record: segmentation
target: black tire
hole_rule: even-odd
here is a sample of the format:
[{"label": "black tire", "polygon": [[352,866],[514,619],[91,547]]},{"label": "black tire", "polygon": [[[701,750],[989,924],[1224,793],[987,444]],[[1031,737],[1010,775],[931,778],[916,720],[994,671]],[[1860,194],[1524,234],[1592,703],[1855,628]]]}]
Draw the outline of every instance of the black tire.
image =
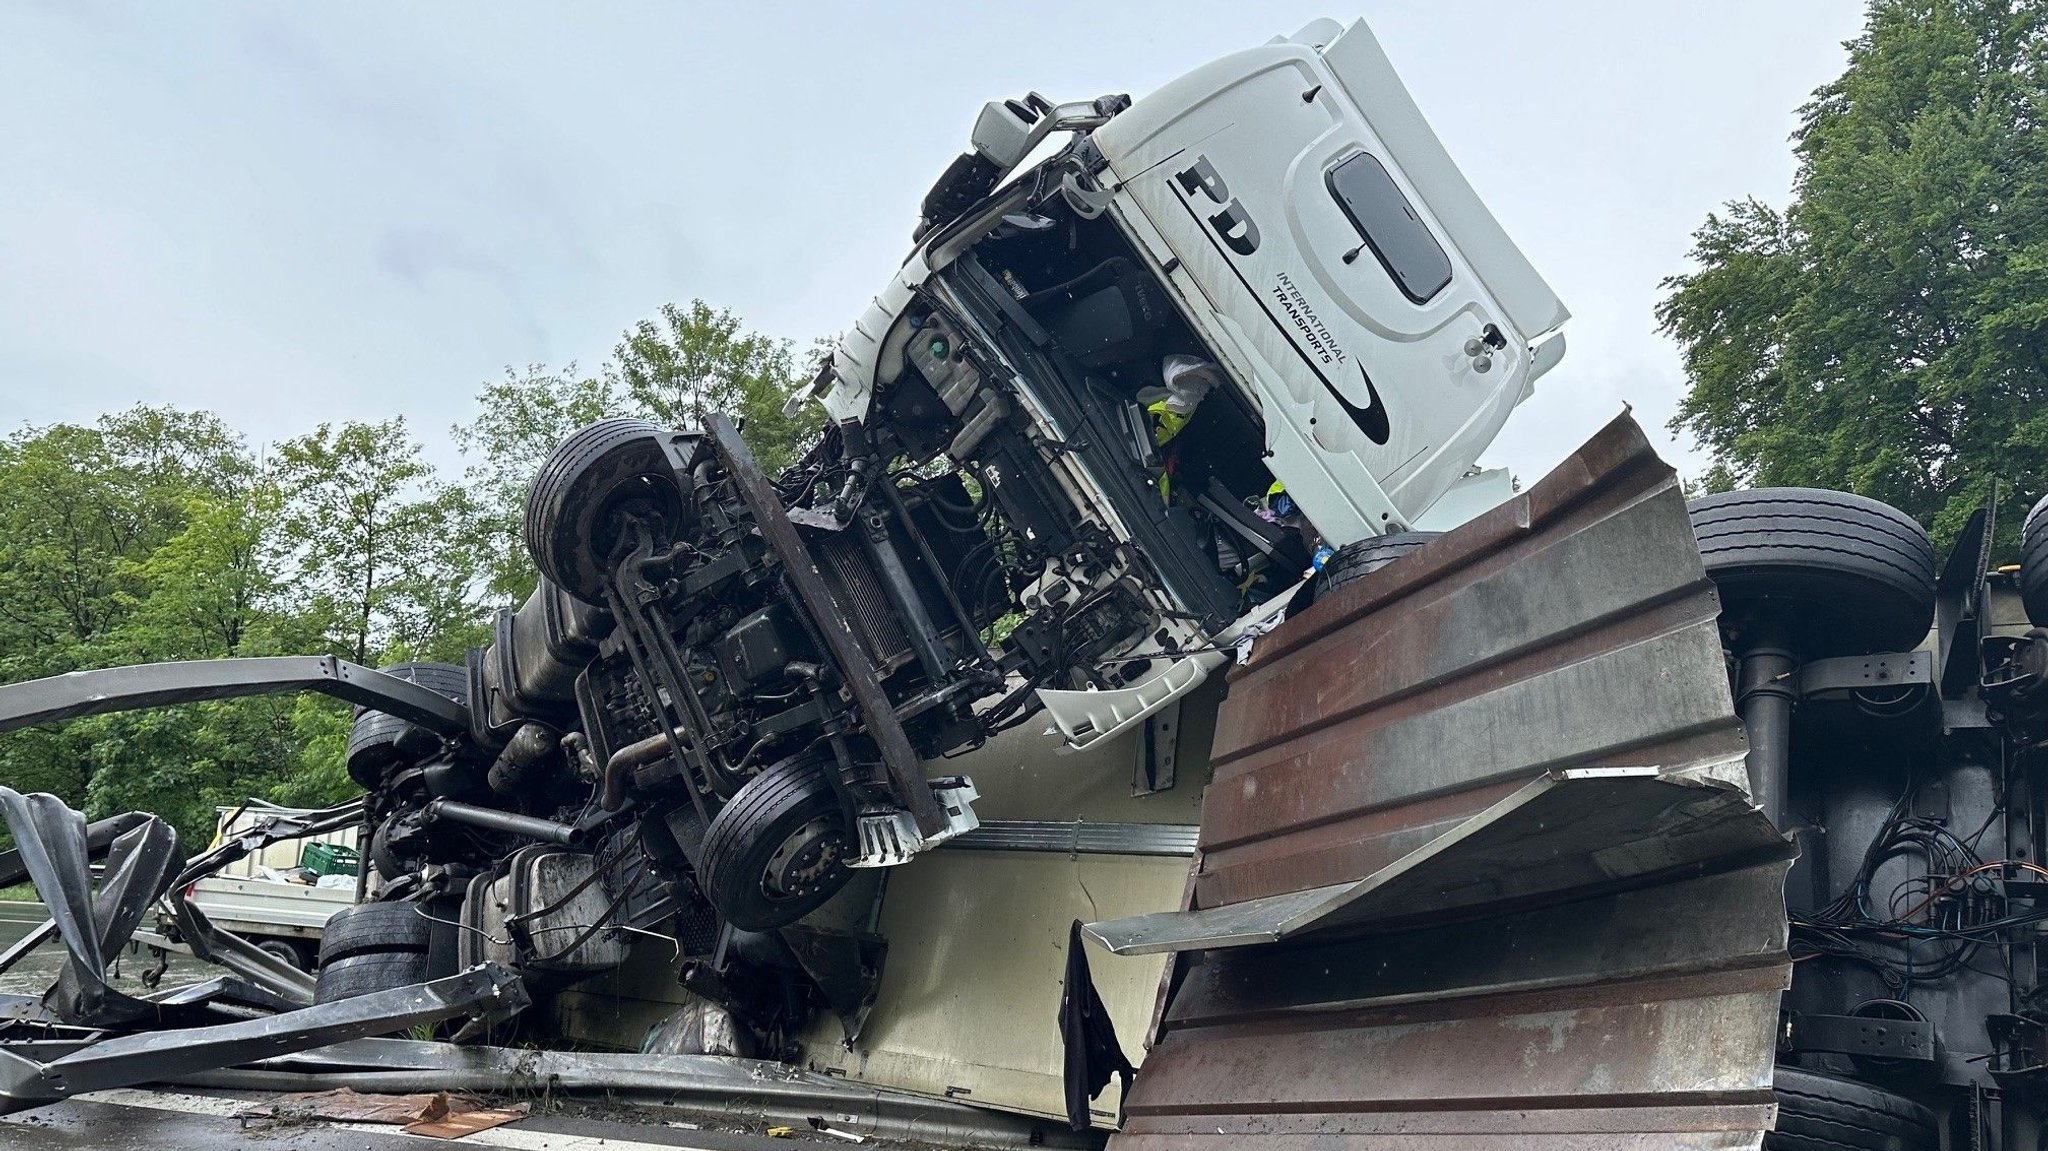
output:
[{"label": "black tire", "polygon": [[[437,734],[384,712],[361,709],[353,721],[347,746],[346,763],[350,778],[367,790],[376,790],[391,765],[431,753],[441,745]],[[468,669],[454,664],[407,662],[381,668],[383,672],[414,683],[459,702],[466,702],[469,686]]]},{"label": "black tire", "polygon": [[1444,533],[1427,531],[1409,531],[1372,537],[1352,542],[1337,549],[1325,562],[1314,585],[1316,597],[1321,598],[1335,589],[1382,568],[1418,549]]},{"label": "black tire", "polygon": [[524,518],[525,543],[541,574],[581,601],[603,606],[609,555],[619,543],[623,514],[629,510],[675,523],[683,511],[659,427],[645,420],[609,417],[586,426],[559,444],[539,470],[529,491]]},{"label": "black tire", "polygon": [[2048,626],[2048,514],[2043,513],[2048,507],[2048,496],[2044,496],[2031,509],[2024,521],[2020,561],[2019,584],[2023,603],[2029,620],[2037,626]]},{"label": "black tire", "polygon": [[418,905],[410,902],[373,902],[348,907],[332,915],[325,926],[319,949],[319,959],[323,967],[331,962],[364,954],[401,952],[426,953],[431,943],[432,923],[419,913]]},{"label": "black tire", "polygon": [[273,938],[259,941],[255,944],[258,949],[288,964],[297,970],[303,972],[310,969],[305,951],[298,945],[286,940]]},{"label": "black tire", "polygon": [[853,842],[835,793],[815,762],[793,759],[769,768],[743,785],[712,820],[702,842],[700,876],[706,897],[728,923],[743,930],[762,931],[789,925],[817,908],[843,887],[851,876],[845,864]]},{"label": "black tire", "polygon": [[1893,1092],[1852,1081],[1781,1066],[1776,1068],[1774,1088],[1779,1110],[1776,1129],[1763,1137],[1764,1151],[1937,1151],[1939,1140],[1936,1118],[1929,1109]]},{"label": "black tire", "polygon": [[1862,496],[1818,489],[1772,488],[1716,494],[1692,501],[1688,507],[1708,575],[1714,580],[1722,600],[1724,623],[1738,626],[1757,613],[1776,613],[1806,659],[1912,649],[1922,643],[1932,623],[1937,561],[1930,536],[1916,521],[1890,506]]},{"label": "black tire", "polygon": [[346,957],[322,964],[316,977],[315,1003],[326,1003],[424,982],[428,979],[428,958],[423,952],[397,951],[393,952],[376,952]]}]

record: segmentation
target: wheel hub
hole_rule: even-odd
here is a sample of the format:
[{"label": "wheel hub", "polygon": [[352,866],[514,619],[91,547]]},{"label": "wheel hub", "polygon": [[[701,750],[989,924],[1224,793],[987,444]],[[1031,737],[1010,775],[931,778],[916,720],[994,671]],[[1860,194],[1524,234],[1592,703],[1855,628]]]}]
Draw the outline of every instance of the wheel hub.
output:
[{"label": "wheel hub", "polygon": [[800,898],[814,890],[837,869],[844,852],[844,835],[838,817],[828,814],[816,817],[793,830],[768,860],[761,877],[762,893],[777,902]]}]

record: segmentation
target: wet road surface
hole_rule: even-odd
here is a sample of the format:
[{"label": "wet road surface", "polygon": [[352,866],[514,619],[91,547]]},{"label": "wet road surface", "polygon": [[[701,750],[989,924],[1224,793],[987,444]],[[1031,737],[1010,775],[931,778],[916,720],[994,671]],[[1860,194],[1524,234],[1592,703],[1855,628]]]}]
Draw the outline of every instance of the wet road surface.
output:
[{"label": "wet road surface", "polygon": [[[52,938],[8,971],[0,974],[0,993],[39,995],[54,981],[66,955],[60,942]],[[133,944],[124,948],[116,964],[114,986],[131,995],[142,996],[150,993],[140,977],[157,961],[146,948]],[[0,949],[12,944],[48,917],[40,904],[0,902]],[[186,956],[173,953],[159,988],[170,988],[208,978],[219,971]]]}]

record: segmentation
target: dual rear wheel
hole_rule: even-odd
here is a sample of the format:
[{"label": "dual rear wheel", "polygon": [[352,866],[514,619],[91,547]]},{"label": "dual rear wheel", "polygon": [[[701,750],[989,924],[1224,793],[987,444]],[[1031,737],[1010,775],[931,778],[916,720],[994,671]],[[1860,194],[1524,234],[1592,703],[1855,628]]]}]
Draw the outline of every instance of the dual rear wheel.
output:
[{"label": "dual rear wheel", "polygon": [[427,981],[433,921],[422,915],[419,905],[408,902],[372,902],[345,908],[330,917],[322,933],[314,1001],[326,1003]]},{"label": "dual rear wheel", "polygon": [[1765,618],[1788,638],[1804,660],[1911,649],[1921,644],[1932,624],[1936,589],[1936,557],[1931,537],[1914,519],[1881,502],[1853,494],[1809,488],[1766,488],[1715,494],[1691,501],[1688,508],[1705,566],[1722,599],[1724,627],[1737,631]]},{"label": "dual rear wheel", "polygon": [[[1936,557],[1931,537],[1916,521],[1884,503],[1852,494],[1809,488],[1768,488],[1715,494],[1692,501],[1688,508],[1706,569],[1722,599],[1724,631],[1741,644],[1744,634],[1788,641],[1804,660],[1908,650],[1920,645],[1932,624],[1936,592]],[[1762,1142],[1766,1151],[1933,1151],[1940,1146],[1935,1114],[1917,1102],[1881,1087],[1780,1065],[1773,1070],[1778,1121]]]}]

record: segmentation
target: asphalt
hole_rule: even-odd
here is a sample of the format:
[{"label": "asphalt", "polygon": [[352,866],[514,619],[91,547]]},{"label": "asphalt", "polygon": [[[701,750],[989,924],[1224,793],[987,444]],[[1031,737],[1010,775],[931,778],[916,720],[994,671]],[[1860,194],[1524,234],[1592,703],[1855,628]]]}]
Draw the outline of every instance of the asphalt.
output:
[{"label": "asphalt", "polygon": [[[315,1121],[275,1121],[237,1119],[236,1112],[267,1097],[250,1093],[176,1090],[126,1089],[98,1093],[0,1118],[0,1147],[10,1151],[375,1151],[413,1151],[460,1146],[506,1151],[791,1151],[800,1147],[853,1146],[850,1142],[802,1129],[791,1137],[768,1137],[765,1132],[720,1130],[717,1118],[614,1105],[602,1109],[606,1117],[570,1113],[542,1114],[454,1141],[404,1133],[393,1126]],[[909,1145],[869,1138],[860,1147],[898,1149]]]},{"label": "asphalt", "polygon": [[[0,972],[0,993],[40,995],[54,982],[66,955],[62,946],[53,940],[36,949],[8,971]],[[140,976],[156,962],[142,945],[131,943],[125,947],[112,968],[114,986],[128,994],[140,996],[149,993]],[[42,904],[0,901],[0,949],[10,945],[48,917]],[[159,987],[166,989],[209,978],[218,971],[185,955],[173,953]]]}]

